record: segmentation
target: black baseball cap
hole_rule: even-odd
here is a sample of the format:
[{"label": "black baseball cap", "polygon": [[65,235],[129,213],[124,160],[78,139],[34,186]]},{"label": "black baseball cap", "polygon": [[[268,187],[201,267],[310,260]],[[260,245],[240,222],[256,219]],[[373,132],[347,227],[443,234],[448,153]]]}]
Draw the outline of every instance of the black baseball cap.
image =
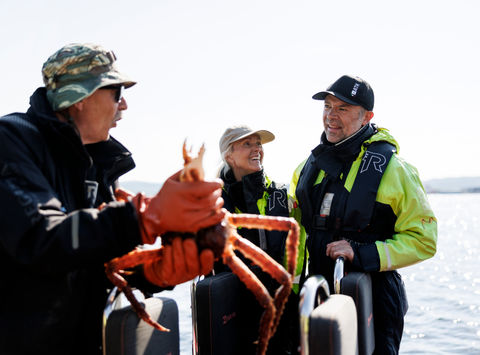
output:
[{"label": "black baseball cap", "polygon": [[324,100],[326,96],[330,94],[347,103],[353,105],[361,106],[367,110],[372,112],[374,105],[374,93],[370,85],[364,80],[358,77],[353,77],[348,75],[344,75],[328,87],[326,91],[322,91],[312,96],[312,98],[318,100]]}]

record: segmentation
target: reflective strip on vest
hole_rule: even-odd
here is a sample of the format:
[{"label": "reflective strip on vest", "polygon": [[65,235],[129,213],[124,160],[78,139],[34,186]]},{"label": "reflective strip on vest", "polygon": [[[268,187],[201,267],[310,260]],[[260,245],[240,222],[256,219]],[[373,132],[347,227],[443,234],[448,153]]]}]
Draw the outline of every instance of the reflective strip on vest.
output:
[{"label": "reflective strip on vest", "polygon": [[72,215],[71,233],[72,237],[72,248],[75,250],[79,248],[79,215],[80,214],[76,213]]},{"label": "reflective strip on vest", "polygon": [[391,258],[389,250],[386,242],[383,242],[384,246],[385,253],[387,258],[387,270],[390,270],[392,266]]}]

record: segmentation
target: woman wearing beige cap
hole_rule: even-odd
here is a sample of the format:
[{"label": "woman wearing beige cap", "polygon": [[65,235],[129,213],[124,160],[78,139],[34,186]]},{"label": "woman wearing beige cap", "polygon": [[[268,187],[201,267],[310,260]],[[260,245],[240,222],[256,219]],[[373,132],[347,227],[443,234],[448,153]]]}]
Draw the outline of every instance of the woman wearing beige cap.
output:
[{"label": "woman wearing beige cap", "polygon": [[[220,150],[223,161],[223,166],[218,175],[225,183],[222,196],[225,202],[224,207],[232,213],[247,213],[280,216],[288,216],[287,189],[283,186],[278,186],[265,175],[262,164],[264,156],[263,144],[273,141],[275,137],[269,130],[254,130],[247,126],[234,126],[226,129],[219,142]],[[278,262],[283,263],[284,247],[287,232],[241,229],[240,234],[264,250]]]},{"label": "woman wearing beige cap", "polygon": [[[277,216],[289,216],[287,190],[285,186],[277,184],[266,176],[263,169],[263,162],[264,154],[263,145],[274,140],[274,134],[267,130],[256,130],[244,125],[228,127],[220,139],[219,144],[223,165],[219,172],[219,176],[224,182],[222,196],[224,200],[224,206],[230,213],[246,213]],[[268,354],[287,354],[294,353],[298,339],[293,335],[298,333],[294,327],[298,322],[298,315],[296,311],[298,305],[295,293],[291,292],[292,298],[287,305],[276,333],[269,343]],[[241,236],[251,241],[265,251],[279,263],[283,264],[287,232],[240,228],[238,231]],[[277,288],[278,284],[265,273],[253,268],[253,270],[271,293]],[[214,267],[217,273],[226,269],[226,265],[218,264]],[[254,304],[246,307],[254,311],[258,305]],[[255,332],[257,327],[250,324],[247,326]],[[249,302],[247,294],[241,301],[245,303]],[[245,263],[250,266],[250,261]]]}]

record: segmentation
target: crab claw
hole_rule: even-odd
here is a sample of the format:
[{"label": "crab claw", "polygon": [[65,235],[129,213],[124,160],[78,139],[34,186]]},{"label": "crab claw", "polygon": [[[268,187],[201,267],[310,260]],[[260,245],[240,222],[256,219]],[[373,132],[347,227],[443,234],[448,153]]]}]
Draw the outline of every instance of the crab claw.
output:
[{"label": "crab claw", "polygon": [[186,145],[186,141],[185,139],[183,146],[184,168],[181,173],[180,177],[180,181],[192,182],[193,181],[203,181],[205,176],[203,166],[203,158],[205,151],[204,143],[202,145],[197,156],[193,157],[191,154],[191,147],[188,151]]}]

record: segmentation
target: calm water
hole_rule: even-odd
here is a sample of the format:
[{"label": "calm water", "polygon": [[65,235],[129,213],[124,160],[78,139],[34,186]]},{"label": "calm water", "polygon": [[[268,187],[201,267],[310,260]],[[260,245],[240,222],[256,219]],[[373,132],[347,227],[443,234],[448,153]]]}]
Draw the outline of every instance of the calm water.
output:
[{"label": "calm water", "polygon": [[[429,199],[438,219],[439,235],[436,255],[432,259],[416,265],[399,270],[405,281],[410,306],[406,318],[405,328],[400,351],[401,354],[480,354],[480,272],[480,200],[480,194],[453,194],[443,195],[431,194]],[[177,300],[180,312],[181,354],[192,354],[191,344],[192,340],[190,305],[190,287],[187,283],[177,286],[173,291],[161,292],[160,296],[171,297]]]}]

